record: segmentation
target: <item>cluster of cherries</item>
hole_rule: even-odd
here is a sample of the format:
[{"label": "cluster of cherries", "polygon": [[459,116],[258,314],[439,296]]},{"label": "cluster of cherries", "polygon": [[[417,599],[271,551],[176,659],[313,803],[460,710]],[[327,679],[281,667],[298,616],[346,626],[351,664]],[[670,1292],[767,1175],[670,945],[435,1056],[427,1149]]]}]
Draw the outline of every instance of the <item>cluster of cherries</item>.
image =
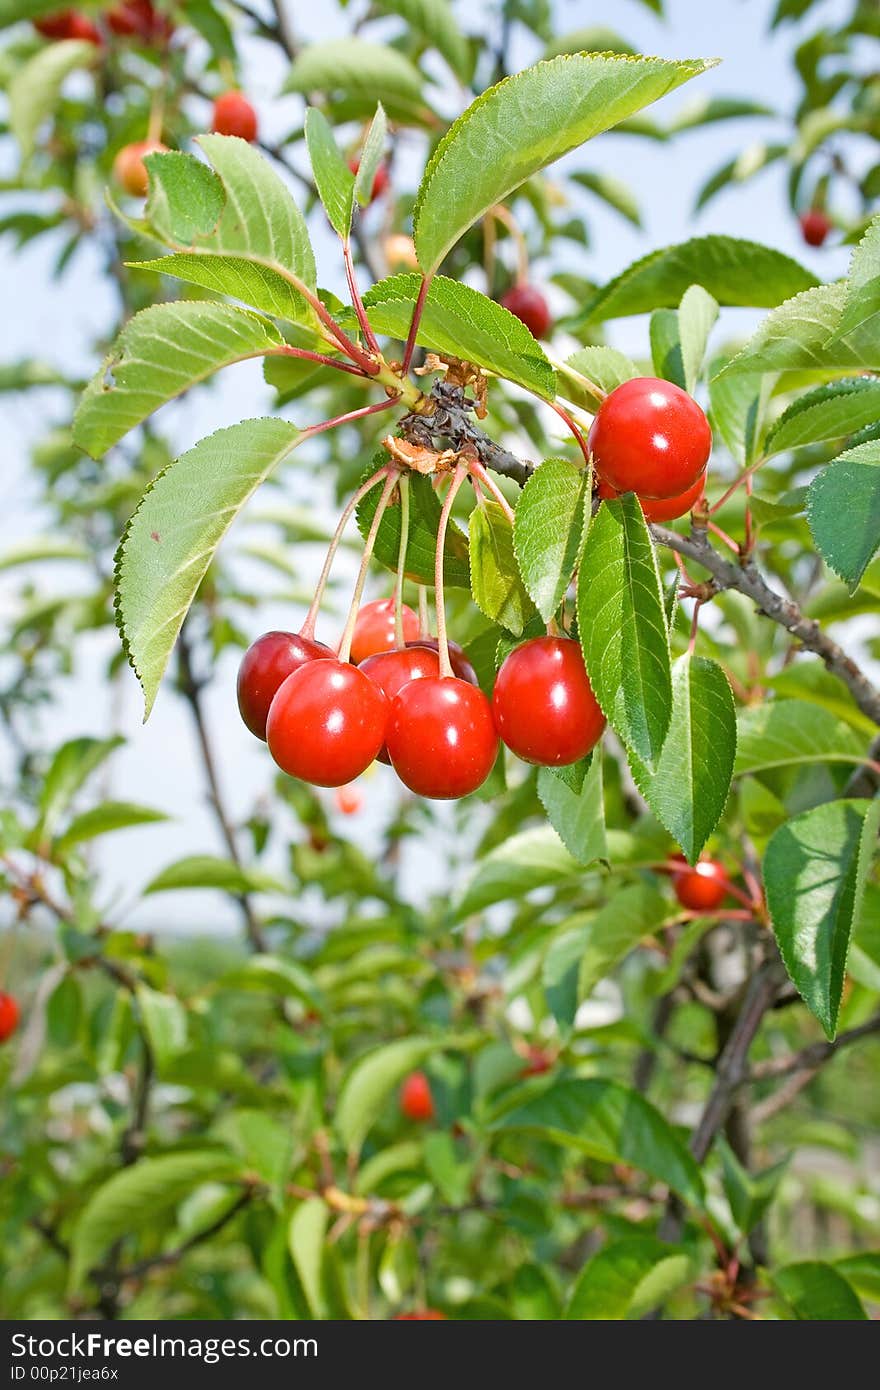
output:
[{"label": "cluster of cherries", "polygon": [[[169,15],[156,10],[150,0],[122,0],[104,13],[103,18],[108,30],[118,38],[132,38],[153,46],[165,46],[174,31],[174,25]],[[34,26],[41,35],[54,41],[75,40],[89,42],[98,47],[103,46],[104,36],[101,31],[87,15],[75,10],[63,10],[34,20]]]}]

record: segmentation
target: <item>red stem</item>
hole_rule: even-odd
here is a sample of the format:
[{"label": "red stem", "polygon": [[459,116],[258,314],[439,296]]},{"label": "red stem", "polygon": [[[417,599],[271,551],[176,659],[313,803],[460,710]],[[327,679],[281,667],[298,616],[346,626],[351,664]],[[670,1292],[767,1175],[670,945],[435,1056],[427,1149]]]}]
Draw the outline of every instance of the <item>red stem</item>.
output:
[{"label": "red stem", "polygon": [[714,515],[740,487],[744,483],[751,478],[765,460],[760,458],[746,469],[740,475],[711,508],[709,514]]},{"label": "red stem", "polygon": [[399,396],[387,400],[376,402],[372,404],[346,413],[334,418],[309,427],[301,433],[303,438],[310,437],[342,424],[354,421],[392,407],[397,403]]},{"label": "red stem", "polygon": [[580,429],[567,411],[556,402],[547,402],[551,407],[565,422],[572,434],[584,458],[587,468],[591,467],[591,460],[587,443]]},{"label": "red stem", "polygon": [[401,372],[403,376],[409,371],[415,347],[416,339],[432,277],[424,276],[422,281],[417,299],[414,308],[405,347]]},{"label": "red stem", "polygon": [[301,635],[311,640],[314,636],[317,618],[331,568],[346,526],[360,501],[389,471],[387,467],[383,467],[378,470],[359,487],[344,508],[329,546],[311,605],[300,631]]},{"label": "red stem", "polygon": [[345,270],[351,301],[366,343],[369,349],[379,355],[379,345],[368,319],[356,279],[349,238],[345,238],[343,242],[343,251]]},{"label": "red stem", "polygon": [[514,510],[501,490],[478,460],[474,459],[469,461],[469,470],[472,476],[490,492],[512,525],[514,521]]},{"label": "red stem", "polygon": [[293,357],[314,362],[362,378],[369,379],[369,374],[358,365],[340,360],[308,350],[286,345],[265,353],[266,356],[276,355]]},{"label": "red stem", "polygon": [[360,566],[356,580],[346,624],[337,653],[340,662],[347,663],[350,657],[351,645],[369,566],[382,518],[398,480],[397,471],[389,471],[366,539]]},{"label": "red stem", "polygon": [[716,535],[738,556],[741,554],[740,546],[725,532],[714,523],[708,522],[708,528],[712,533]]},{"label": "red stem", "polygon": [[445,540],[450,516],[455,497],[467,474],[465,465],[458,463],[442,506],[439,522],[435,558],[435,603],[440,665],[440,676],[448,678],[454,675],[449,656],[444,595],[444,562]]}]

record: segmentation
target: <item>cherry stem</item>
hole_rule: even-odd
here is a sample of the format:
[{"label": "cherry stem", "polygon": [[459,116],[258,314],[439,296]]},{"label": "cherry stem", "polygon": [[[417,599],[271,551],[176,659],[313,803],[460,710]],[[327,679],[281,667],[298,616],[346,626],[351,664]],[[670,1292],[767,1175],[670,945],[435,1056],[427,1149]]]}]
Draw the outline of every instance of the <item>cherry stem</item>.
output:
[{"label": "cherry stem", "polygon": [[529,274],[529,256],[525,237],[516,219],[507,207],[502,204],[497,204],[491,210],[490,215],[504,226],[516,244],[517,259],[516,286],[528,284]]},{"label": "cherry stem", "polygon": [[388,474],[388,466],[379,469],[358,488],[342,512],[328,549],[313,599],[300,632],[303,637],[313,641],[318,615],[329,575],[346,526],[360,502],[375,485]]},{"label": "cherry stem", "polygon": [[396,404],[399,397],[376,402],[368,406],[351,411],[334,418],[309,427],[301,433],[303,438],[311,437],[336,426],[353,421],[390,408]]},{"label": "cherry stem", "polygon": [[165,96],[165,82],[167,78],[167,73],[163,71],[163,79],[161,85],[155,89],[152,97],[147,134],[147,140],[153,142],[160,142],[164,118]]},{"label": "cherry stem", "polygon": [[403,591],[409,534],[409,477],[401,475],[399,485],[401,513],[400,517],[401,525],[399,553],[395,589],[395,643],[398,648],[405,647],[405,638],[403,620]]},{"label": "cherry stem", "polygon": [[747,497],[745,512],[744,541],[744,549],[746,556],[751,553],[753,546],[752,517],[750,507],[750,501],[753,490],[753,477],[750,475],[745,481],[745,485]]},{"label": "cherry stem", "polygon": [[469,462],[469,471],[472,477],[488,490],[501,508],[510,523],[514,525],[514,510],[501,490],[477,458]]},{"label": "cherry stem", "polygon": [[368,374],[358,365],[308,350],[286,345],[268,351],[265,356],[287,356],[317,363],[365,379],[369,379]]},{"label": "cherry stem", "polygon": [[560,372],[564,369],[566,375],[576,378],[583,383],[584,387],[602,403],[607,397],[608,393],[596,383],[581,372],[574,369],[569,365],[558,360],[548,353],[546,354],[552,365]]},{"label": "cherry stem", "polygon": [[556,402],[547,402],[551,407],[564,421],[572,434],[584,458],[587,468],[591,468],[591,459],[587,443],[581,431],[569,413]]},{"label": "cherry stem", "polygon": [[365,543],[364,550],[355,584],[348,616],[338,650],[338,660],[343,663],[349,662],[352,640],[371,558],[382,519],[398,480],[398,470],[389,470]]},{"label": "cherry stem", "polygon": [[420,637],[430,637],[430,626],[427,587],[419,584],[418,589],[419,633]]},{"label": "cherry stem", "polygon": [[699,617],[701,606],[701,602],[697,600],[694,607],[687,653],[688,657],[692,657],[694,653],[699,627]]},{"label": "cherry stem", "polygon": [[416,338],[423,313],[432,278],[432,276],[423,276],[418,295],[413,311],[405,347],[401,370],[401,375],[406,375],[410,367],[416,343]]},{"label": "cherry stem", "polygon": [[286,271],[284,276],[312,308],[321,322],[328,330],[344,353],[362,368],[367,375],[374,376],[381,370],[380,364],[368,355],[350,339],[336,322],[318,296],[294,273]]},{"label": "cherry stem", "polygon": [[460,487],[467,476],[467,467],[460,462],[456,467],[451,483],[443,503],[439,520],[435,560],[435,601],[440,669],[440,676],[446,678],[452,677],[454,673],[450,662],[446,620],[444,588],[444,564],[445,540],[453,503]]},{"label": "cherry stem", "polygon": [[350,240],[347,236],[343,241],[343,253],[345,270],[351,301],[366,343],[369,349],[374,353],[378,355],[380,351],[378,342],[368,318],[357,283],[351,248]]},{"label": "cherry stem", "polygon": [[708,522],[708,529],[714,534],[738,556],[741,554],[739,545],[725,532],[714,523]]},{"label": "cherry stem", "polygon": [[765,460],[762,456],[741,473],[731,486],[727,489],[720,499],[709,509],[709,515],[715,515],[736,491],[746,482],[752,478],[754,474],[762,465]]}]

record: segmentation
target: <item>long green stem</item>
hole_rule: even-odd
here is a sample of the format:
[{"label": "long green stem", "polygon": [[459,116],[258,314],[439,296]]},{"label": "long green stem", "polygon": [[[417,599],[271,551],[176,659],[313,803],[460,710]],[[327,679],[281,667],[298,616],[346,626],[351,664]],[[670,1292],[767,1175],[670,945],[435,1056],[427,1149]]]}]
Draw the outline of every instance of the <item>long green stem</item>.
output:
[{"label": "long green stem", "polygon": [[338,651],[338,660],[344,663],[349,661],[352,640],[365,584],[369,565],[381,521],[398,480],[398,474],[396,470],[389,472],[372,521],[365,545],[360,567],[356,581],[348,617]]},{"label": "long green stem", "polygon": [[418,585],[418,592],[419,624],[419,633],[420,637],[430,637],[430,627],[428,601],[427,589],[425,585]]},{"label": "long green stem", "polygon": [[382,478],[387,477],[389,471],[388,467],[382,467],[363,483],[350,500],[341,514],[335,531],[330,543],[314,596],[305,620],[301,628],[301,635],[310,640],[314,638],[317,619],[329,575],[347,523],[362,499]]},{"label": "long green stem", "polygon": [[409,534],[409,478],[404,475],[400,479],[401,533],[395,589],[395,642],[397,647],[401,648],[406,644],[403,623],[403,590]]},{"label": "long green stem", "polygon": [[444,558],[446,534],[453,504],[460,487],[467,475],[466,465],[459,463],[456,468],[448,491],[442,507],[438,528],[435,562],[435,605],[437,617],[437,629],[439,649],[440,677],[450,677],[454,675],[449,656],[444,593]]}]

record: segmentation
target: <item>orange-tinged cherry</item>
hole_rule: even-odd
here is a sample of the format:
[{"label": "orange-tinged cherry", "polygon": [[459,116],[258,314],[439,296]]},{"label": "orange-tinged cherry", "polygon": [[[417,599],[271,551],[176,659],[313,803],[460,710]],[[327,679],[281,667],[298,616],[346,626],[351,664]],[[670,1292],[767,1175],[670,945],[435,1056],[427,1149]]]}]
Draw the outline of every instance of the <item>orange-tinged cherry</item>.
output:
[{"label": "orange-tinged cherry", "polygon": [[400,1108],[405,1117],[411,1120],[421,1122],[428,1121],[434,1117],[435,1109],[429,1081],[424,1072],[419,1070],[411,1073],[406,1077],[402,1085],[400,1095]]},{"label": "orange-tinged cherry", "polygon": [[456,799],[477,790],[488,777],[497,756],[498,740],[489,703],[481,690],[455,677],[428,677],[408,682],[392,702],[386,735],[386,747],[393,767],[404,784],[419,795],[434,799]]},{"label": "orange-tinged cherry", "polygon": [[524,761],[541,765],[560,766],[573,763],[584,757],[595,745],[604,730],[606,721],[591,688],[579,643],[567,638],[547,636],[528,640],[507,656],[498,673],[493,694],[493,713],[496,727],[503,742]]},{"label": "orange-tinged cherry", "polygon": [[621,384],[605,398],[595,417],[587,440],[598,476],[618,492],[633,491],[641,498],[667,499],[680,496],[693,486],[704,471],[711,451],[712,437],[706,416],[695,400],[675,384],[656,378],[635,378]]},{"label": "orange-tinged cherry", "polygon": [[239,709],[244,723],[256,737],[266,740],[266,724],[271,703],[282,682],[291,674],[309,661],[319,659],[334,659],[335,653],[324,644],[296,633],[274,630],[261,635],[247,650],[240,665],[237,683],[237,694]]},{"label": "orange-tinged cherry", "polygon": [[152,153],[167,152],[168,147],[158,140],[146,140],[132,143],[121,148],[115,158],[113,166],[114,177],[126,192],[134,197],[144,197],[148,194],[149,183],[147,167],[144,162],[144,157]]},{"label": "orange-tinged cherry", "polygon": [[692,911],[712,912],[718,910],[728,893],[728,876],[722,864],[712,859],[700,860],[693,868],[685,862],[679,867],[677,861],[672,871],[672,881],[674,893],[682,906]]},{"label": "orange-tinged cherry", "polygon": [[337,787],[352,782],[372,763],[384,744],[389,705],[382,691],[357,667],[331,658],[307,662],[284,680],[271,703],[267,724],[267,744],[275,762],[290,775],[319,786]]},{"label": "orange-tinged cherry", "polygon": [[522,321],[536,339],[546,338],[552,326],[552,318],[547,300],[540,290],[530,284],[517,284],[504,294],[500,302],[502,306]]},{"label": "orange-tinged cherry", "polygon": [[[639,498],[646,521],[657,522],[677,519],[691,512],[703,495],[705,484],[705,471],[686,492],[677,497],[663,499]],[[598,496],[603,499],[614,498],[622,495],[600,478],[598,485]]]},{"label": "orange-tinged cherry", "polygon": [[258,129],[258,119],[254,107],[240,91],[230,90],[218,97],[213,108],[212,130],[216,133],[238,137],[252,143],[257,139]]},{"label": "orange-tinged cherry", "polygon": [[0,991],[0,1043],[5,1042],[15,1031],[19,1023],[20,1013],[18,1004],[13,995]]},{"label": "orange-tinged cherry", "polygon": [[360,791],[354,786],[347,785],[337,789],[335,795],[337,809],[344,815],[355,815],[363,808],[363,797]]},{"label": "orange-tinged cherry", "polygon": [[[395,625],[395,602],[393,598],[367,602],[359,609],[351,644],[351,660],[358,665],[369,656],[392,649],[396,644]],[[419,630],[419,616],[408,606],[404,604],[402,610],[404,642],[418,638]]]}]

